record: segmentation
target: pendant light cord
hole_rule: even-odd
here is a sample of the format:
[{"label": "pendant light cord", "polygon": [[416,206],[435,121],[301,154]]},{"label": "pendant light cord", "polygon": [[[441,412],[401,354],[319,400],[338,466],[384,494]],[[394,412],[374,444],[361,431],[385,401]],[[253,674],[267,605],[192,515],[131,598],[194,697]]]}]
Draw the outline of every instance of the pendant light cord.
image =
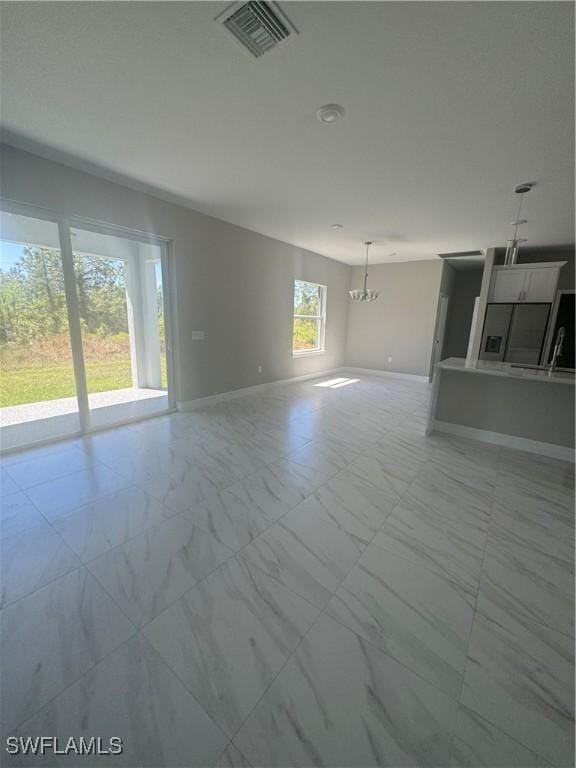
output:
[{"label": "pendant light cord", "polygon": [[366,248],[365,268],[364,273],[364,286],[363,290],[365,295],[367,292],[367,286],[368,264],[368,260],[369,248],[372,243],[370,242],[372,241],[367,241],[365,242]]},{"label": "pendant light cord", "polygon": [[504,264],[507,266],[515,265],[516,261],[520,242],[526,242],[518,238],[518,227],[527,221],[520,218],[522,209],[523,199],[526,193],[530,191],[533,185],[532,183],[526,183],[520,185],[515,188],[515,193],[519,195],[519,201],[516,218],[511,224],[514,228],[512,236],[507,242]]},{"label": "pendant light cord", "polygon": [[524,195],[525,193],[519,194],[519,203],[516,217],[515,221],[513,239],[516,240],[518,233],[518,229],[520,218]]}]

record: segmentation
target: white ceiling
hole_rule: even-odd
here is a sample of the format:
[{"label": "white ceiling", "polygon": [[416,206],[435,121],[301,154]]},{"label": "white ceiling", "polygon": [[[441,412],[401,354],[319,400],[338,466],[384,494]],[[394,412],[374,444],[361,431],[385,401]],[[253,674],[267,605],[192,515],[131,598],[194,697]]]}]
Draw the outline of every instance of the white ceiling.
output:
[{"label": "white ceiling", "polygon": [[[363,239],[374,239],[371,262],[433,258],[436,253],[469,250],[504,244],[515,212],[514,187],[520,182],[537,181],[522,211],[529,220],[523,232],[532,247],[574,242],[573,4],[569,3],[479,2],[286,2],[282,5],[301,34],[260,59],[252,60],[214,19],[226,3],[37,3],[15,2],[2,5],[2,120],[8,142],[120,178],[129,178],[172,199],[231,222],[352,264],[363,261]],[[331,101],[344,105],[347,115],[336,125],[323,125],[315,119],[316,108]],[[343,230],[331,231],[332,222],[344,224]]]}]

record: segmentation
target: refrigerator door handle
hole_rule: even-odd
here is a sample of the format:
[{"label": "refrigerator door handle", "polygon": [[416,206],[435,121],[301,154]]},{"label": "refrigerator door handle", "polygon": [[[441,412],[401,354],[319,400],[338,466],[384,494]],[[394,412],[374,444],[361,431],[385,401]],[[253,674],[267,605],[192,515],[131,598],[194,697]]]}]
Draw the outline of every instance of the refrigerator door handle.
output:
[{"label": "refrigerator door handle", "polygon": [[542,346],[546,330],[550,307],[549,303],[533,303],[527,302],[523,304],[517,304],[514,308],[508,334],[508,340],[504,357],[504,362],[529,365],[538,365],[540,360]]}]

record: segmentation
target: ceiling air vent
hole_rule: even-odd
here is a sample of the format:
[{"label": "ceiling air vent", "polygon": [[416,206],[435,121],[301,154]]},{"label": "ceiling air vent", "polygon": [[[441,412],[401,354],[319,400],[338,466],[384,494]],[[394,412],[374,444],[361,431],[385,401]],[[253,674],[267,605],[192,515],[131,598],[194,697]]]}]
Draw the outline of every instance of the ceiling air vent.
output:
[{"label": "ceiling air vent", "polygon": [[474,250],[470,251],[455,252],[441,253],[436,254],[441,258],[466,258],[484,256],[484,251],[480,250]]},{"label": "ceiling air vent", "polygon": [[276,3],[251,0],[247,2],[236,2],[222,14],[216,17],[239,42],[255,57],[259,57],[283,42],[294,33],[298,34],[297,30]]}]

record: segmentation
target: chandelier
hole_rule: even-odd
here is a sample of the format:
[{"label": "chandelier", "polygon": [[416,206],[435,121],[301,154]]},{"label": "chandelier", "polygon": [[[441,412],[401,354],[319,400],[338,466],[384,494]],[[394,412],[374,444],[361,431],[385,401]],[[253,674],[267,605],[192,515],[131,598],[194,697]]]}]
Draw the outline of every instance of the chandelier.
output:
[{"label": "chandelier", "polygon": [[365,241],[366,251],[365,266],[364,268],[363,289],[354,289],[349,291],[350,298],[355,301],[366,302],[371,302],[378,298],[379,292],[367,288],[368,266],[368,258],[369,248],[373,241]]}]

